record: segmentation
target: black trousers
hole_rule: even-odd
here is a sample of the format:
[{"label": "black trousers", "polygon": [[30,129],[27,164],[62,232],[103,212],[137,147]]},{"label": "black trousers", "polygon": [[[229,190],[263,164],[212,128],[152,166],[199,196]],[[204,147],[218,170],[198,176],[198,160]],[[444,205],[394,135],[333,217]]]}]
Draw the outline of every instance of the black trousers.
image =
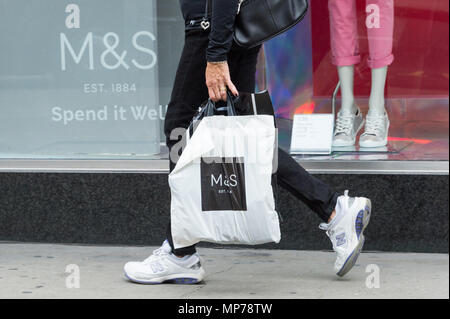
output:
[{"label": "black trousers", "polygon": [[[206,59],[206,50],[209,41],[207,32],[200,30],[187,30],[185,36],[185,44],[177,72],[174,87],[165,120],[165,132],[167,145],[170,151],[180,139],[171,140],[170,136],[173,130],[188,127],[197,109],[208,97],[208,91],[205,83]],[[305,203],[324,221],[328,221],[336,205],[338,195],[330,187],[308,173],[287,153],[279,148],[278,157],[277,183]],[[255,78],[257,59],[260,47],[248,50],[233,47],[228,56],[228,62],[232,81],[240,92],[254,92],[255,86]],[[180,256],[189,255],[195,253],[195,246],[175,250],[173,244],[170,223],[167,230],[167,238],[175,254]],[[171,160],[170,171],[174,169],[176,163]]]}]

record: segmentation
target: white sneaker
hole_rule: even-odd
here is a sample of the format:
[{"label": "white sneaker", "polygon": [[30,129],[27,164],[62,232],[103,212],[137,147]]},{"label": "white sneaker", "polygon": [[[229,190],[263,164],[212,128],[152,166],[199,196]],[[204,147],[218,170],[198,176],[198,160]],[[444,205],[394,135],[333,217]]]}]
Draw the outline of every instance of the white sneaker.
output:
[{"label": "white sneaker", "polygon": [[200,259],[197,253],[192,255],[181,258],[176,257],[172,252],[169,244],[167,240],[163,243],[162,247],[154,251],[152,255],[143,262],[128,262],[124,267],[125,276],[131,281],[142,284],[160,284],[165,283],[190,284],[195,284],[200,282],[204,279],[205,272],[202,267]]},{"label": "white sneaker", "polygon": [[382,147],[387,145],[388,141],[388,135],[390,122],[386,111],[383,115],[377,115],[373,116],[369,115],[366,117],[366,121],[365,132],[361,135],[359,143],[361,147],[367,148]]},{"label": "white sneaker", "polygon": [[344,196],[339,196],[336,208],[336,217],[328,224],[324,223],[320,225],[320,228],[327,231],[328,236],[332,242],[334,251],[337,253],[337,259],[334,268],[338,276],[343,276],[351,270],[355,264],[363,247],[365,239],[363,234],[370,220],[371,208],[371,202],[368,198],[348,197],[348,191],[346,191]]},{"label": "white sneaker", "polygon": [[364,125],[364,119],[362,113],[358,107],[357,109],[357,113],[355,114],[348,113],[341,110],[338,114],[336,122],[333,140],[333,146],[338,147],[346,147],[355,145],[357,135]]}]

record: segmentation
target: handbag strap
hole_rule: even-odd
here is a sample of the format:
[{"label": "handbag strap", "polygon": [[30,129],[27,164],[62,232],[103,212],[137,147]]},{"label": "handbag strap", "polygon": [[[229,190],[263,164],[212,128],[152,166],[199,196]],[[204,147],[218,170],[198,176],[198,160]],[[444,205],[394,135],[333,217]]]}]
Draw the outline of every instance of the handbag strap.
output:
[{"label": "handbag strap", "polygon": [[[212,15],[212,0],[207,0],[206,2],[206,6],[204,18],[203,17],[204,21],[211,21]],[[238,4],[237,15],[240,13],[241,7],[243,3],[246,0],[239,0]]]},{"label": "handbag strap", "polygon": [[207,19],[209,21],[211,20],[212,14],[212,0],[207,0],[206,3],[206,5],[204,19]]}]

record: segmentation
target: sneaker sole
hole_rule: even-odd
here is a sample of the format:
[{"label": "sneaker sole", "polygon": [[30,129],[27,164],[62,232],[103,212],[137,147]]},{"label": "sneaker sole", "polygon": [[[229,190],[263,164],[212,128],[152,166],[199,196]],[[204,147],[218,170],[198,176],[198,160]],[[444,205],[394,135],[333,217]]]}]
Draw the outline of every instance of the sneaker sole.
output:
[{"label": "sneaker sole", "polygon": [[124,273],[125,277],[131,281],[138,284],[147,285],[173,284],[188,285],[192,285],[197,284],[202,282],[205,274],[204,270],[197,275],[189,274],[174,275],[157,278],[150,280],[146,280],[138,279],[134,278],[126,273]]},{"label": "sneaker sole", "polygon": [[370,221],[372,207],[370,199],[367,199],[365,205],[362,223],[363,224],[359,238],[359,241],[357,246],[353,251],[344,264],[341,269],[337,274],[340,278],[344,276],[353,268],[356,263],[363,248],[365,241],[364,232]]}]

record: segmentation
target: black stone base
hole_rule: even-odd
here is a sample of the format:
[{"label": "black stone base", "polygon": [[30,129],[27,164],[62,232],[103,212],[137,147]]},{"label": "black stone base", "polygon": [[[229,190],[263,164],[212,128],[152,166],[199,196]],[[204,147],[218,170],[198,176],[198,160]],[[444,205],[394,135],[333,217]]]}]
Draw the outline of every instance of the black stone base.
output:
[{"label": "black stone base", "polygon": [[[166,174],[40,174],[0,173],[0,241],[94,244],[132,245],[160,245],[164,238],[169,215],[170,194]],[[448,253],[449,195],[448,176],[374,175],[317,175],[342,193],[346,188],[351,190],[350,196],[369,196],[372,200],[374,209],[371,223],[366,232],[366,250],[411,252]],[[331,246],[325,234],[318,229],[320,219],[302,203],[280,187],[278,191],[278,207],[282,217],[282,243],[259,246],[265,248],[303,250],[329,250]]]}]

